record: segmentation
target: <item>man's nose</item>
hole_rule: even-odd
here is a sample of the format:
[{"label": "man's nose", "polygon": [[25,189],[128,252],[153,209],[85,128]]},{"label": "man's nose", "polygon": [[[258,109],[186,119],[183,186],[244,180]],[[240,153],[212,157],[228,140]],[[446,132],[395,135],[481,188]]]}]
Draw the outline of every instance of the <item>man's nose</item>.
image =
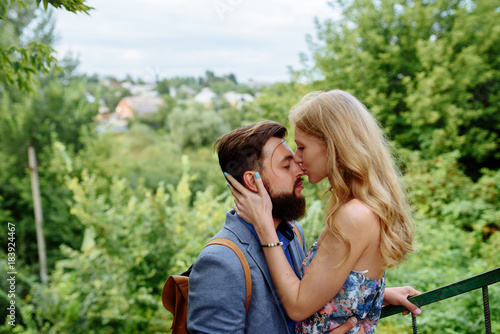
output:
[{"label": "man's nose", "polygon": [[299,177],[303,175],[304,175],[304,171],[300,165],[300,164],[294,161],[293,165],[294,165],[296,170],[295,172],[297,173],[297,177]]}]

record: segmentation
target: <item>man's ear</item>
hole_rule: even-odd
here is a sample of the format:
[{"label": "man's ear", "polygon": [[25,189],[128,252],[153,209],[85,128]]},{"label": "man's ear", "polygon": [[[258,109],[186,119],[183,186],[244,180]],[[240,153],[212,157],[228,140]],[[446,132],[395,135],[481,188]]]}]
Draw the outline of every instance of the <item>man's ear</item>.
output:
[{"label": "man's ear", "polygon": [[255,177],[255,171],[246,171],[243,175],[243,185],[248,189],[256,193],[258,193],[258,188],[256,184]]}]

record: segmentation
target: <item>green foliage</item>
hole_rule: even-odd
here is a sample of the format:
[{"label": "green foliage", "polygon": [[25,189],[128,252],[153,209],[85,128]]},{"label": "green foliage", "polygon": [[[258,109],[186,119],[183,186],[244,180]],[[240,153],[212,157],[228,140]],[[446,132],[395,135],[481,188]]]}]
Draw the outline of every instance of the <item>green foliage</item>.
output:
[{"label": "green foliage", "polygon": [[[125,178],[134,186],[142,182],[149,188],[157,188],[159,181],[168,184],[176,184],[181,175],[180,151],[168,134],[157,133],[145,125],[137,123],[133,125],[128,132],[120,135],[109,133],[104,133],[97,136],[91,132],[86,134],[82,139],[83,148],[74,158],[74,167],[77,172],[87,169],[106,180],[110,180],[114,177]],[[105,192],[105,185],[101,187]]]},{"label": "green foliage", "polygon": [[310,91],[310,87],[308,86],[290,82],[288,83],[277,83],[267,87],[263,87],[261,94],[259,94],[254,103],[249,108],[254,120],[269,119],[276,121],[286,126],[289,124],[288,119],[288,114],[291,108],[299,102],[302,97]]},{"label": "green foliage", "polygon": [[217,81],[210,84],[210,86],[211,90],[217,94],[221,95],[229,91],[234,91],[237,89],[237,85],[234,81],[228,80],[224,81]]},{"label": "green foliage", "polygon": [[[189,157],[193,179],[191,183],[193,193],[204,190],[210,185],[214,187],[216,194],[226,190],[224,178],[221,174],[217,159],[211,147],[202,147],[181,149],[176,140],[170,134],[159,131],[155,131],[143,124],[137,123],[132,125],[129,131],[118,135],[107,133],[96,136],[91,132],[82,138],[83,149],[75,156],[73,162],[75,171],[79,173],[85,169],[91,170],[95,174],[109,181],[114,177],[125,178],[134,186],[140,183],[151,189],[156,188],[160,182],[167,184],[177,185],[182,175],[181,159],[184,154]],[[105,192],[105,184],[101,188]]]},{"label": "green foliage", "polygon": [[47,10],[49,4],[50,4],[56,8],[60,8],[62,7],[66,10],[74,13],[81,12],[88,13],[89,9],[90,10],[94,8],[85,5],[86,0],[36,0],[38,5],[43,2],[44,9]]},{"label": "green foliage", "polygon": [[[410,196],[414,204],[418,230],[415,246],[419,252],[410,255],[407,262],[395,269],[389,270],[387,274],[389,286],[411,285],[423,292],[432,290],[481,273],[500,266],[500,262],[497,256],[500,236],[498,210],[499,171],[483,171],[484,175],[476,184],[459,169],[457,152],[445,154],[428,161],[422,159],[419,152],[401,150],[400,154],[407,163],[406,183],[410,185]],[[434,305],[424,307],[423,315],[418,318],[419,332],[426,333],[446,332],[453,333],[477,333],[482,326],[482,297],[475,292],[450,299]],[[396,315],[381,321],[380,331],[390,333],[398,333],[410,327],[411,321]],[[500,326],[500,318],[493,313],[500,306],[490,301],[493,326]],[[490,286],[491,297],[500,293],[500,286]],[[451,310],[454,312],[443,312],[443,308]]]},{"label": "green foliage", "polygon": [[19,8],[25,7],[27,5],[26,4],[17,0],[8,0],[0,2],[0,19],[4,20],[7,15],[8,11],[11,7],[14,8],[17,6]]},{"label": "green foliage", "polygon": [[[500,186],[498,125],[499,43],[498,5],[491,1],[445,1],[405,2],[393,0],[335,2],[344,12],[344,20],[318,23],[318,43],[312,46],[314,67],[295,74],[306,74],[314,81],[310,86],[294,80],[265,87],[261,91],[238,84],[235,75],[217,76],[208,70],[203,77],[176,77],[157,83],[167,103],[156,114],[130,123],[127,133],[95,133],[92,120],[101,104],[113,110],[120,98],[130,94],[112,77],[104,85],[97,75],[76,77],[74,71],[79,63],[69,55],[57,65],[66,71],[53,74],[53,19],[27,2],[11,0],[0,3],[0,220],[15,222],[18,251],[18,327],[0,326],[0,331],[35,333],[147,333],[168,332],[171,318],[159,299],[166,276],[186,270],[209,239],[221,228],[232,201],[211,146],[218,136],[234,128],[268,118],[288,125],[288,112],[309,90],[342,88],[356,94],[385,126],[398,150],[417,221],[416,249],[404,264],[387,272],[388,286],[412,285],[421,291],[427,291],[498,267]],[[477,333],[482,326],[481,297],[475,292],[426,307],[418,320],[420,333]],[[50,280],[48,287],[38,282],[37,250],[29,176],[25,167],[27,140],[37,150]],[[308,216],[301,221],[310,247],[323,227],[324,206],[323,195],[327,187],[327,183],[305,186]],[[230,89],[255,95],[256,101],[239,109],[221,101],[208,109],[189,100],[204,86],[220,94]],[[378,331],[386,333],[410,332],[410,319],[394,316],[381,321]],[[81,0],[47,1],[43,4],[76,12],[90,10]],[[499,284],[490,287],[493,332],[500,330],[500,305],[492,301],[500,292]],[[32,36],[22,35],[38,16],[40,24]],[[5,240],[0,240],[0,266],[6,266]],[[0,304],[2,311],[9,299],[0,292]],[[178,90],[176,98],[166,95],[170,88]],[[0,276],[4,288],[6,270]],[[287,140],[294,147],[291,133]]]},{"label": "green foliage", "polygon": [[[410,255],[408,262],[387,273],[389,286],[412,285],[421,291],[427,291],[500,266],[498,258],[499,236],[498,196],[499,190],[499,130],[498,95],[500,79],[499,55],[500,27],[498,4],[494,1],[439,1],[410,2],[394,0],[356,0],[352,1],[336,1],[331,5],[342,10],[343,18],[337,21],[316,22],[318,32],[316,41],[311,40],[312,68],[297,72],[311,80],[313,89],[344,89],[359,97],[384,126],[386,131],[400,149],[398,153],[404,162],[405,178],[414,207],[418,231],[415,245],[420,251]],[[424,308],[424,314],[418,319],[420,333],[477,333],[482,326],[481,298],[472,293]],[[411,320],[394,316],[381,321],[378,330],[385,333],[411,332]],[[500,324],[499,316],[493,316],[493,328],[498,328]],[[492,309],[498,310],[498,304],[490,303]],[[499,286],[489,288],[498,294]]]},{"label": "green foliage", "polygon": [[107,333],[111,332],[140,333],[166,332],[170,326],[169,314],[163,309],[160,296],[164,281],[169,274],[178,273],[187,269],[210,238],[222,225],[231,200],[228,195],[215,196],[211,188],[196,194],[192,205],[188,159],[183,158],[183,175],[177,186],[161,185],[153,192],[141,185],[132,188],[126,180],[115,178],[108,184],[110,190],[104,194],[100,190],[102,180],[86,172],[82,172],[81,179],[73,178],[68,180],[68,187],[73,193],[72,213],[81,221],[85,228],[84,238],[80,251],[63,246],[62,250],[66,258],[58,262],[48,287],[33,283],[32,290],[22,303],[23,319],[27,332],[48,333],[70,332],[75,333]]},{"label": "green foliage", "polygon": [[422,159],[420,153],[416,151],[412,152],[401,150],[401,154],[407,163],[408,173],[406,177],[407,183],[411,185],[410,195],[419,216],[439,220],[441,224],[457,227],[474,235],[478,244],[487,239],[500,228],[498,211],[499,199],[498,201],[500,171],[483,170],[483,176],[475,183],[459,168],[458,159],[459,155],[455,152],[441,155],[431,160]]},{"label": "green foliage", "polygon": [[[37,74],[48,74],[54,71],[59,71],[61,68],[57,66],[53,48],[49,45],[38,41],[33,41],[26,45],[21,45],[20,39],[22,31],[25,27],[17,31],[17,39],[10,44],[6,41],[0,44],[0,82],[4,85],[15,85],[21,90],[33,93],[38,82]],[[47,11],[49,3],[56,8],[64,7],[66,10],[74,12],[83,12],[87,13],[92,8],[85,5],[85,0],[43,0],[44,9]],[[9,0],[0,4],[0,31],[4,30],[9,21],[9,11],[15,11],[22,12],[23,9],[30,8],[29,5],[19,0]],[[38,6],[42,1],[37,0]],[[13,16],[17,19],[17,14]]]},{"label": "green foliage", "polygon": [[168,218],[166,211],[169,196],[161,186],[154,194],[141,187],[131,189],[125,180],[114,179],[109,185],[109,193],[99,195],[96,176],[83,173],[81,182],[74,178],[68,182],[68,187],[74,194],[74,202],[71,212],[84,224],[85,232],[81,250],[74,250],[67,247],[61,248],[66,259],[57,263],[56,268],[51,277],[51,285],[47,288],[41,285],[36,285],[29,305],[35,305],[32,316],[34,320],[26,324],[32,332],[52,333],[65,332],[84,333],[98,329],[101,333],[117,330],[128,332],[167,330],[167,323],[165,314],[161,312],[158,296],[161,290],[160,282],[164,278],[163,273],[158,271],[156,266],[167,268],[169,259],[173,253],[172,244],[166,239],[171,233],[166,222]]},{"label": "green foliage", "polygon": [[214,84],[219,83],[224,83],[229,85],[225,87],[231,87],[230,90],[237,85],[237,80],[234,74],[222,75],[224,76],[220,77],[216,76],[214,72],[209,70],[208,69],[205,73],[205,77],[200,77],[198,80],[199,84],[205,87],[211,87],[212,89],[215,87],[221,87],[217,85]]},{"label": "green foliage", "polygon": [[[41,17],[32,36],[25,33],[33,22],[37,14],[34,4],[28,4],[19,2],[17,6],[13,6],[15,2],[11,2],[12,8],[4,4],[0,11],[0,32],[2,36],[0,43],[0,91],[7,89],[6,85],[15,85],[19,88],[33,91],[39,73],[47,74],[51,70],[56,69],[55,65],[55,59],[52,54],[53,50],[46,42],[51,42],[52,29],[50,19],[50,13],[40,15]],[[49,32],[44,33],[48,28]]]},{"label": "green foliage", "polygon": [[169,94],[170,92],[170,88],[169,83],[167,79],[163,79],[165,80],[158,81],[156,84],[156,89],[155,89],[158,93],[162,95],[165,94]]},{"label": "green foliage", "polygon": [[318,22],[318,43],[312,46],[315,65],[310,78],[324,77],[313,85],[321,89],[345,89],[359,97],[385,126],[392,137],[405,148],[421,150],[427,159],[453,150],[460,150],[460,162],[464,164],[468,174],[476,178],[480,176],[478,172],[481,167],[497,168],[500,158],[498,154],[500,143],[499,133],[498,92],[500,88],[500,23],[500,14],[496,1],[436,1],[420,2],[356,0],[347,2],[336,0],[336,5],[342,9],[344,19],[337,21],[329,20],[322,24]]},{"label": "green foliage", "polygon": [[176,106],[168,118],[168,124],[171,136],[182,148],[191,147],[196,147],[210,145],[221,135],[230,130],[225,125],[221,117],[213,109],[207,109],[201,104],[194,102],[188,104]]},{"label": "green foliage", "polygon": [[42,43],[32,42],[27,47],[11,46],[6,49],[0,49],[0,66],[2,70],[0,74],[4,84],[11,85],[16,85],[22,90],[32,90],[35,83],[35,77],[37,73],[47,74],[54,70],[61,69],[53,66],[56,60],[53,55],[54,49],[51,47]]},{"label": "green foliage", "polygon": [[[38,7],[43,1],[43,6],[46,12],[48,9],[48,5],[51,4],[55,8],[63,8],[74,13],[81,12],[87,13],[94,8],[85,5],[86,0],[35,0]],[[17,7],[21,8],[27,6],[26,1],[18,0],[5,0],[0,3],[0,19],[4,19],[7,15],[10,8]]]},{"label": "green foliage", "polygon": [[[171,269],[167,271],[168,275],[185,271],[194,261],[203,247],[224,224],[226,212],[231,208],[233,200],[228,191],[219,195],[216,194],[213,187],[209,185],[204,191],[198,191],[195,195],[195,200],[191,202],[192,190],[191,184],[193,180],[189,173],[190,167],[189,161],[187,157],[183,157],[183,176],[177,186],[176,191],[177,196],[173,196],[169,213],[171,213],[169,222],[174,226],[175,231],[173,239],[174,248],[178,250],[172,258],[172,265]],[[173,193],[173,185],[168,188]]]},{"label": "green foliage", "polygon": [[218,101],[215,107],[218,113],[222,118],[228,129],[234,129],[242,125],[253,121],[252,116],[249,111],[248,105],[244,105],[240,108],[233,106],[224,99]]},{"label": "green foliage", "polygon": [[194,94],[198,93],[203,87],[210,87],[216,94],[222,94],[228,91],[240,89],[245,86],[238,85],[238,84],[235,74],[229,74],[218,77],[213,71],[207,70],[204,77],[176,77],[162,80],[157,83],[157,89],[160,94],[169,94],[169,88],[173,88],[177,90],[177,97],[180,99],[185,99],[189,98],[189,95],[182,89],[186,87],[193,90]]},{"label": "green foliage", "polygon": [[[498,231],[480,245],[482,250],[480,254],[476,251],[477,244],[473,234],[456,228],[437,219],[431,219],[419,218],[418,223],[418,237],[415,245],[420,251],[411,255],[406,263],[387,272],[387,281],[390,286],[397,286],[410,285],[423,292],[432,290],[467,278],[482,273],[500,266],[497,254],[498,250],[500,233]],[[484,326],[484,320],[481,290],[477,290],[430,305],[424,306],[422,315],[417,319],[419,333],[479,333]],[[380,321],[378,331],[385,333],[394,333],[411,332],[411,321],[409,317],[395,315]],[[489,287],[492,328],[500,328],[500,307],[495,301],[500,291],[500,286],[496,284]]]},{"label": "green foliage", "polygon": [[[3,173],[5,176],[0,183],[0,211],[7,217],[18,224],[20,231],[18,238],[24,261],[28,264],[38,264],[37,244],[31,240],[36,240],[30,179],[28,171],[25,167],[27,163],[27,154],[26,145],[28,141],[36,150],[38,163],[42,198],[42,207],[46,224],[52,227],[46,235],[49,264],[53,264],[59,257],[59,244],[77,245],[81,242],[79,222],[70,216],[67,202],[71,194],[63,188],[64,182],[59,173],[58,159],[56,155],[61,150],[55,147],[60,145],[69,157],[81,147],[81,130],[90,126],[92,116],[96,113],[97,107],[81,98],[85,91],[83,84],[65,85],[56,79],[46,79],[43,86],[35,97],[27,98],[17,91],[0,93],[2,100],[0,107],[0,151],[2,156],[6,156]],[[5,245],[5,240],[0,240],[1,245]]]},{"label": "green foliage", "polygon": [[193,77],[175,77],[168,80],[169,86],[176,89],[178,94],[178,98],[182,99],[188,97],[183,94],[182,93],[182,87],[188,87],[194,90],[195,94],[196,93],[200,91],[202,87],[199,85],[197,80]]}]

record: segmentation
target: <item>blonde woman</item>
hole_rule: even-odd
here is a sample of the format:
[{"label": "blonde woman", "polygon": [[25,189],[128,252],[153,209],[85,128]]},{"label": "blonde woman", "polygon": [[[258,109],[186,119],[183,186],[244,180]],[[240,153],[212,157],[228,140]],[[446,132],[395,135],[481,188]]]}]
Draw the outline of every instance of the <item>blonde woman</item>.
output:
[{"label": "blonde woman", "polygon": [[[302,267],[304,275],[300,281],[291,269],[279,244],[271,213],[272,205],[262,180],[257,172],[254,178],[260,192],[254,193],[244,188],[229,176],[237,214],[248,222],[253,224],[258,235],[275,285],[289,317],[298,322],[295,333],[326,333],[337,327],[354,314],[358,319],[358,325],[367,333],[374,333],[380,316],[385,286],[385,270],[403,261],[412,250],[414,224],[400,179],[400,175],[388,150],[387,141],[376,121],[362,103],[345,91],[335,90],[327,92],[317,92],[309,94],[290,112],[290,120],[295,127],[294,138],[297,145],[294,161],[299,164],[311,183],[315,184],[326,178],[329,182],[328,201],[325,217],[325,227],[305,258]],[[359,331],[357,327],[348,333]]]}]

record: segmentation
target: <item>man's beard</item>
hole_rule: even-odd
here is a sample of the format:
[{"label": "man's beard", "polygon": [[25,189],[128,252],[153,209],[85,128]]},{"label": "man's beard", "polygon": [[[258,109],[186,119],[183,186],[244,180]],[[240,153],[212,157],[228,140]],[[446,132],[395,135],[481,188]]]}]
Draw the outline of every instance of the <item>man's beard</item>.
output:
[{"label": "man's beard", "polygon": [[[273,218],[280,220],[297,220],[305,216],[306,210],[306,202],[304,196],[297,196],[294,190],[290,193],[273,194],[270,186],[267,180],[263,179],[263,183],[271,198],[272,203],[273,207],[272,210],[272,214]],[[302,179],[298,179],[294,185],[294,189],[299,184]]]}]

